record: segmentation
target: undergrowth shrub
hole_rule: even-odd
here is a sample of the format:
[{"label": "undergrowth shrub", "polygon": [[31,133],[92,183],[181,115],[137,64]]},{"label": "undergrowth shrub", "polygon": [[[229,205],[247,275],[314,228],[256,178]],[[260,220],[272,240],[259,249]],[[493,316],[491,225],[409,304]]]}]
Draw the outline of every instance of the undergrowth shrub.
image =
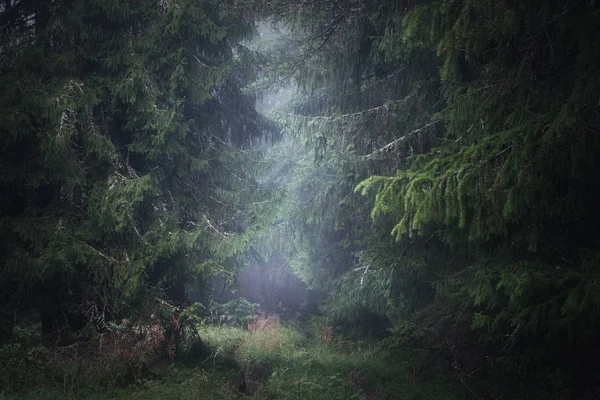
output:
[{"label": "undergrowth shrub", "polygon": [[201,343],[196,327],[200,318],[197,304],[182,310],[173,308],[170,312],[160,310],[148,317],[139,317],[135,320],[123,319],[118,323],[113,321],[106,324],[101,333],[91,324],[72,335],[76,343],[66,346],[59,346],[44,344],[39,323],[20,324],[14,327],[9,341],[0,347],[0,388],[7,393],[18,393],[40,386],[50,387],[58,390],[66,396],[80,396],[86,387],[118,387],[141,384],[153,375],[152,370],[175,358],[178,352],[189,352]]},{"label": "undergrowth shrub", "polygon": [[202,338],[212,354],[199,364],[212,368],[226,365],[237,373],[231,384],[239,394],[253,392],[252,399],[263,400],[311,400],[390,399],[409,400],[416,399],[433,400],[441,399],[462,400],[467,399],[463,385],[455,379],[438,380],[422,374],[421,370],[412,368],[410,359],[411,355],[408,351],[401,353],[399,347],[393,356],[386,358],[386,348],[378,346],[379,341],[355,341],[346,339],[323,318],[317,318],[300,330],[296,327],[278,323],[275,316],[261,315],[245,329],[228,326],[203,325],[199,328]]},{"label": "undergrowth shrub", "polygon": [[313,324],[312,328],[315,335],[318,340],[326,344],[330,344],[334,342],[334,327],[328,322],[317,324]]},{"label": "undergrowth shrub", "polygon": [[205,363],[220,361],[229,361],[241,368],[245,368],[249,362],[263,362],[269,364],[275,364],[285,360],[292,359],[307,344],[305,335],[292,328],[281,325],[277,315],[261,315],[249,323],[245,329],[229,326],[217,326],[205,325],[200,328],[200,333],[211,355],[205,359]]},{"label": "undergrowth shrub", "polygon": [[217,325],[242,326],[254,319],[258,316],[257,312],[258,304],[252,303],[244,298],[240,298],[224,303],[218,303],[212,300],[209,306],[209,317],[207,322]]},{"label": "undergrowth shrub", "polygon": [[41,323],[28,323],[13,327],[11,341],[0,347],[0,387],[7,392],[17,391],[30,386],[39,384],[41,381],[40,376],[44,371],[43,361],[46,357],[49,350],[40,344],[41,336]]}]

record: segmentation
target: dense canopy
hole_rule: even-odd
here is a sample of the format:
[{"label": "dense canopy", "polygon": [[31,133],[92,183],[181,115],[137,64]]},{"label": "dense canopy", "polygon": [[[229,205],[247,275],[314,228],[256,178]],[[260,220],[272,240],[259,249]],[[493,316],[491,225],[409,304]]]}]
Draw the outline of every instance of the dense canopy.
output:
[{"label": "dense canopy", "polygon": [[[600,7],[596,1],[420,0],[251,1],[185,0],[3,0],[0,9],[0,345],[17,342],[15,331],[37,323],[46,344],[64,346],[110,334],[125,321],[178,320],[165,328],[171,359],[190,338],[179,337],[180,326],[235,321],[252,330],[254,305],[242,298],[223,306],[214,300],[245,297],[262,305],[259,310],[294,322],[311,320],[347,340],[372,340],[394,364],[408,351],[419,368],[455,378],[472,398],[594,398],[599,392],[597,328],[600,317],[600,164]],[[370,399],[375,392],[353,374],[351,386]],[[217,294],[221,286],[229,287],[230,295]],[[202,344],[203,333],[191,328]]]}]

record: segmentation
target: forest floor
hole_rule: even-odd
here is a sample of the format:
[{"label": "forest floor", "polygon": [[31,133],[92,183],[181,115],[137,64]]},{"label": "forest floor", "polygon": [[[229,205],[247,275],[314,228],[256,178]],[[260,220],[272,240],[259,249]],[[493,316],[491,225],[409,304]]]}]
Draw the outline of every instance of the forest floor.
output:
[{"label": "forest floor", "polygon": [[468,389],[455,380],[440,374],[425,376],[419,373],[412,362],[395,355],[392,363],[374,344],[362,341],[337,341],[327,332],[308,333],[295,328],[274,324],[255,331],[223,326],[207,326],[199,329],[207,352],[202,355],[183,361],[154,366],[141,377],[136,378],[137,383],[124,386],[108,385],[101,387],[91,382],[78,382],[74,384],[58,381],[51,385],[45,385],[27,390],[19,395],[4,395],[0,391],[0,399],[186,399],[220,400],[246,398],[251,399],[323,399],[342,400],[357,399],[456,400],[469,398]]}]

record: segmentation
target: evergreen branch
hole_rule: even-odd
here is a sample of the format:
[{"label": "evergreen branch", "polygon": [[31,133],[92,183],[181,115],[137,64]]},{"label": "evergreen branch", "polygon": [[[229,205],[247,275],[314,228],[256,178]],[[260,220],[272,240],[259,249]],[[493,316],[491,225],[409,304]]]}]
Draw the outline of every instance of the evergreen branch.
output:
[{"label": "evergreen branch", "polygon": [[135,232],[136,234],[144,245],[151,246],[151,245],[140,233],[136,225],[134,224],[132,224]]},{"label": "evergreen branch", "polygon": [[200,60],[197,56],[193,55],[192,56],[198,63],[207,68],[214,69],[218,69],[218,67],[214,66],[207,65],[207,64]]},{"label": "evergreen branch", "polygon": [[253,49],[240,43],[236,41],[232,41],[231,43],[246,50],[250,52],[256,53],[257,55],[261,56],[271,59],[275,58],[273,56],[255,49]]},{"label": "evergreen branch", "polygon": [[[399,69],[387,75],[372,82],[365,87],[359,88],[359,89],[344,93],[341,93],[346,87],[357,84],[354,82],[348,82],[340,86],[335,86],[332,88],[327,88],[324,93],[313,98],[305,101],[300,102],[295,106],[300,106],[311,102],[315,100],[322,100],[332,95],[336,95],[337,97],[344,96],[349,96],[365,92],[370,89],[385,82],[399,74],[404,69]],[[377,77],[377,74],[372,74],[362,78],[361,83]]]},{"label": "evergreen branch", "polygon": [[120,264],[126,264],[130,262],[129,260],[124,261],[118,260],[112,257],[105,254],[99,250],[86,243],[82,241],[80,241],[80,242],[95,253],[99,255],[109,261]]},{"label": "evergreen branch", "polygon": [[249,248],[250,252],[253,257],[259,264],[260,265],[265,265],[266,263],[266,261],[260,254],[253,245],[250,245]]},{"label": "evergreen branch", "polygon": [[212,138],[219,142],[221,144],[234,151],[244,155],[247,156],[249,152],[255,152],[259,150],[244,150],[236,147],[228,143],[222,139],[217,136],[213,134]]},{"label": "evergreen branch", "polygon": [[338,25],[344,17],[343,13],[342,15],[338,16],[335,20],[330,22],[327,26],[327,30],[325,34],[325,38],[317,48],[306,52],[301,58],[299,62],[297,63],[289,74],[283,78],[278,79],[273,86],[281,83],[291,78],[308,59],[314,54],[319,52],[325,45],[333,35]]},{"label": "evergreen branch", "polygon": [[232,237],[236,235],[233,233],[227,232],[223,232],[219,230],[216,226],[212,224],[210,220],[208,219],[206,215],[203,215],[203,217],[208,226],[220,236],[223,237]]},{"label": "evergreen branch", "polygon": [[178,309],[177,308],[177,307],[170,304],[166,301],[160,298],[155,296],[155,299],[160,303],[174,310]]},{"label": "evergreen branch", "polygon": [[366,160],[377,158],[383,155],[391,152],[401,144],[406,142],[426,131],[432,128],[441,124],[442,120],[438,120],[425,125],[418,129],[412,131],[397,139],[378,149],[367,155],[361,156],[360,155],[359,159]]},{"label": "evergreen branch", "polygon": [[398,100],[386,100],[383,104],[369,109],[356,112],[352,113],[344,114],[337,116],[307,116],[295,114],[283,113],[277,113],[281,115],[292,116],[296,118],[300,118],[315,121],[333,122],[337,121],[341,119],[347,119],[371,113],[378,113],[382,109],[387,110],[391,105],[400,104],[405,102],[411,99],[416,94],[416,90],[402,99]]},{"label": "evergreen branch", "polygon": [[215,203],[219,204],[225,208],[229,209],[231,211],[235,212],[239,212],[239,210],[234,209],[232,206],[217,199],[209,195],[208,194],[208,198],[215,202]]}]

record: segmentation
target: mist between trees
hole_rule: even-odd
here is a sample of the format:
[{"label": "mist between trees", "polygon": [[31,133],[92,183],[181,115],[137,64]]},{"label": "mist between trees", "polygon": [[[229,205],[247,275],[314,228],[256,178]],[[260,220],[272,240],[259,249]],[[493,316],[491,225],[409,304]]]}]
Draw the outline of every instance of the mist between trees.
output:
[{"label": "mist between trees", "polygon": [[0,398],[236,398],[244,396],[268,399],[593,399],[600,398],[598,330],[600,311],[600,169],[597,155],[600,149],[600,7],[596,1],[342,0],[134,0],[1,0],[0,5],[0,359]]}]

